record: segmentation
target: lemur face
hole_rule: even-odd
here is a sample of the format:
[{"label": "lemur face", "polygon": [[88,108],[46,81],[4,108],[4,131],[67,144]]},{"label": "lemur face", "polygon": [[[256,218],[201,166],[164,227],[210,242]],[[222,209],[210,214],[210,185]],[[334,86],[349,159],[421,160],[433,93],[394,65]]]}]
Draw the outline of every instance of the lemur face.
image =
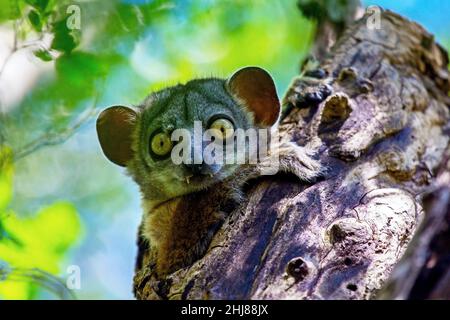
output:
[{"label": "lemur face", "polygon": [[279,119],[280,107],[273,80],[267,72],[260,68],[250,67],[239,70],[229,80],[215,79],[194,80],[185,84],[167,88],[152,94],[139,106],[135,108],[120,106],[110,107],[101,113],[97,122],[98,137],[103,151],[107,158],[118,165],[127,167],[128,172],[139,185],[147,200],[162,201],[207,188],[232,175],[238,166],[236,161],[225,161],[226,157],[237,152],[248,152],[248,145],[236,144],[236,133],[254,129],[269,129]]}]

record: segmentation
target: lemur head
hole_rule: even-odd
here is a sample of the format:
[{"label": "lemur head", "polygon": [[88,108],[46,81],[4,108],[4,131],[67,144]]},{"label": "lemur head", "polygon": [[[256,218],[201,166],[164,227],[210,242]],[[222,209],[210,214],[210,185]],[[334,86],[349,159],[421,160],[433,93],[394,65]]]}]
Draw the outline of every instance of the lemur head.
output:
[{"label": "lemur head", "polygon": [[[101,147],[106,157],[115,164],[126,167],[128,172],[139,185],[146,200],[160,202],[206,188],[232,175],[238,164],[207,164],[204,160],[178,163],[172,159],[178,145],[171,139],[175,130],[184,129],[194,138],[194,127],[200,123],[204,130],[211,129],[218,134],[214,143],[227,141],[237,129],[247,130],[251,128],[259,129],[272,127],[278,120],[280,112],[280,105],[273,80],[265,70],[257,67],[246,67],[238,71],[226,80],[213,78],[193,80],[183,85],[173,86],[151,94],[142,104],[134,108],[122,106],[113,106],[103,111],[97,119],[97,132]],[[188,156],[194,158],[198,152],[203,152],[206,146],[201,142],[200,150],[192,148]]]}]

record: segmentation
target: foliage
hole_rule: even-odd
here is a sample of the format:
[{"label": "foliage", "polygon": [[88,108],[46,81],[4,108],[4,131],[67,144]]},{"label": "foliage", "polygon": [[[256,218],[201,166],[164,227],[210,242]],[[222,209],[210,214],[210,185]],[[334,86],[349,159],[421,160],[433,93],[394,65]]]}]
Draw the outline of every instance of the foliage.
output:
[{"label": "foliage", "polygon": [[[12,187],[13,169],[10,150],[4,146],[0,153],[0,281],[0,298],[13,299],[22,299],[33,298],[40,286],[50,289],[56,285],[52,282],[59,282],[49,274],[60,274],[60,263],[72,245],[76,242],[80,235],[81,229],[80,221],[76,211],[72,204],[62,201],[57,202],[43,208],[36,213],[27,217],[20,217],[14,212],[7,209],[12,196]],[[37,276],[44,271],[50,273],[45,277]]]},{"label": "foliage", "polygon": [[[97,100],[101,105],[122,101],[126,103],[137,103],[145,97],[150,90],[158,89],[168,84],[188,80],[196,76],[217,75],[226,76],[242,65],[254,64],[266,67],[274,73],[282,88],[287,86],[289,76],[296,73],[296,64],[285,66],[286,54],[291,54],[292,59],[298,60],[299,53],[306,50],[305,44],[312,30],[312,25],[301,19],[300,15],[285,5],[273,3],[233,1],[229,2],[189,1],[174,3],[170,1],[121,2],[115,1],[56,1],[8,0],[10,4],[15,3],[24,20],[18,27],[19,39],[24,43],[41,39],[47,34],[54,38],[49,45],[33,46],[34,55],[39,59],[55,65],[55,76],[45,76],[3,122],[10,147],[21,149],[21,142],[30,140],[51,130],[65,129],[85,109]],[[68,30],[66,21],[72,16],[66,13],[68,5],[76,3],[81,9],[81,30]],[[27,126],[28,131],[16,131],[16,122]],[[296,30],[302,30],[305,39],[298,39]],[[116,73],[123,73],[120,77],[128,79],[125,83],[116,77]],[[277,24],[268,23],[278,17]],[[258,34],[265,34],[264,38],[254,36]],[[38,110],[41,117],[35,117]],[[217,72],[212,72],[212,64]]]}]

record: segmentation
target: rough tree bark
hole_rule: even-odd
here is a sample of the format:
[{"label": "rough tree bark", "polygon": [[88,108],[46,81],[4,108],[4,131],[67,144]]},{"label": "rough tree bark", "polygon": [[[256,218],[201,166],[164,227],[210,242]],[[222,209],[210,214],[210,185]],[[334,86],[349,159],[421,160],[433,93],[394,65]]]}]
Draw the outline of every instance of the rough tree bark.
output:
[{"label": "rough tree bark", "polygon": [[[435,172],[449,143],[450,116],[448,61],[447,54],[422,27],[391,12],[383,11],[381,17],[381,29],[369,30],[366,15],[347,29],[321,64],[327,75],[323,82],[329,82],[334,92],[322,103],[293,110],[280,126],[281,134],[302,145],[309,142],[320,146],[320,160],[330,168],[324,180],[311,185],[302,184],[286,176],[266,177],[256,182],[248,191],[248,200],[230,215],[215,237],[206,255],[189,267],[178,271],[161,281],[154,280],[145,255],[143,268],[137,270],[134,281],[136,297],[142,299],[199,299],[203,298],[220,299],[357,299],[374,297],[386,281],[395,265],[402,256],[423,215],[421,195],[435,179]],[[284,100],[294,105],[303,100],[305,93],[317,91],[317,84],[306,83],[297,78]]]},{"label": "rough tree bark", "polygon": [[310,52],[315,58],[320,59],[324,58],[336,41],[355,19],[363,17],[364,11],[359,0],[336,1],[332,0],[297,0],[297,6],[305,17],[316,22],[316,30],[312,47]]},{"label": "rough tree bark", "polygon": [[402,259],[396,266],[388,283],[380,294],[379,298],[400,299],[443,299],[450,300],[450,148],[449,148],[439,168],[437,178],[424,196],[424,203],[425,217],[409,246],[407,251]]}]

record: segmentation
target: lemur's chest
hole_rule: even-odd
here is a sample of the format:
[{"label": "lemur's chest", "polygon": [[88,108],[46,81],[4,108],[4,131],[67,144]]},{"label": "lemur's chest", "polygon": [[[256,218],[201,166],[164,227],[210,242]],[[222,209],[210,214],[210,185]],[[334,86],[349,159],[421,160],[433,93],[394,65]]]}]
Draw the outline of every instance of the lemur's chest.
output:
[{"label": "lemur's chest", "polygon": [[210,241],[203,241],[211,238],[208,235],[217,224],[221,222],[222,218],[215,205],[203,203],[206,200],[202,194],[192,194],[173,199],[166,202],[149,211],[144,213],[144,222],[143,235],[150,243],[151,250],[153,250],[156,257],[156,267],[158,274],[164,274],[183,266],[193,261],[198,254],[206,249]]},{"label": "lemur's chest", "polygon": [[144,201],[144,218],[143,216],[144,223],[143,234],[145,238],[149,240],[151,248],[157,248],[166,243],[170,240],[172,233],[175,218],[178,206],[182,198],[175,198],[160,205],[152,209],[148,209],[146,204]]}]

